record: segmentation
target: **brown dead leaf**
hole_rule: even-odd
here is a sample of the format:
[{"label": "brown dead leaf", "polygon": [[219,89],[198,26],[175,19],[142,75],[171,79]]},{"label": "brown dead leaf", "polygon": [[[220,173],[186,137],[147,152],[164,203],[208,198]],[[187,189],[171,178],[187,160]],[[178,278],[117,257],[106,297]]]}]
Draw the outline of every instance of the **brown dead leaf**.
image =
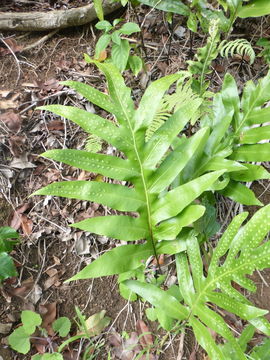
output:
[{"label": "brown dead leaf", "polygon": [[104,50],[100,52],[99,57],[97,61],[101,61],[99,62],[106,60],[107,56],[107,52],[108,51]]},{"label": "brown dead leaf", "polygon": [[12,296],[20,297],[21,298],[25,298],[33,288],[34,284],[34,281],[32,277],[30,277],[22,282],[21,286],[14,289],[15,288],[11,288],[7,289],[8,293]]},{"label": "brown dead leaf", "polygon": [[63,85],[61,85],[57,79],[53,78],[46,81],[47,82],[39,81],[40,80],[35,81],[35,82],[38,88],[39,87],[41,95],[47,95],[48,93],[52,93],[60,91],[63,89]]},{"label": "brown dead leaf", "polygon": [[39,312],[43,320],[41,327],[45,328],[50,336],[52,336],[54,333],[52,326],[53,321],[56,319],[56,302],[48,304],[41,305],[43,304],[40,304],[39,307]]},{"label": "brown dead leaf", "polygon": [[44,283],[44,290],[46,290],[50,288],[51,286],[55,286],[57,287],[61,285],[61,282],[59,280],[59,275],[57,269],[50,269],[45,272],[49,275],[49,277]]},{"label": "brown dead leaf", "polygon": [[37,166],[32,163],[28,161],[28,155],[27,153],[23,153],[18,157],[14,157],[12,161],[11,161],[9,165],[14,168],[21,169],[31,168],[35,168]]},{"label": "brown dead leaf", "polygon": [[59,120],[54,120],[50,122],[47,126],[48,130],[52,131],[55,130],[59,131],[64,130],[64,125],[63,121]]},{"label": "brown dead leaf", "polygon": [[20,130],[21,126],[22,120],[19,114],[15,113],[12,109],[1,114],[0,115],[0,122],[3,122],[8,128],[10,130],[14,132],[18,132]]},{"label": "brown dead leaf", "polygon": [[23,48],[23,46],[18,45],[17,41],[14,38],[4,39],[5,43],[9,46],[9,48],[6,46],[3,47],[2,45],[0,48],[0,56],[4,56],[11,53],[10,48],[14,53],[19,52],[21,52]]},{"label": "brown dead leaf", "polygon": [[10,150],[13,156],[14,156],[17,158],[25,152],[25,145],[26,139],[24,136],[18,135],[12,135],[14,136],[10,136],[9,140]]},{"label": "brown dead leaf", "polygon": [[22,223],[21,215],[33,205],[30,203],[26,203],[16,209],[13,214],[11,218],[8,222],[9,226],[17,230],[21,227]]},{"label": "brown dead leaf", "polygon": [[189,360],[196,360],[197,359],[196,356],[196,350],[194,349],[190,355]]},{"label": "brown dead leaf", "polygon": [[22,214],[21,217],[21,225],[23,232],[25,236],[29,236],[32,232],[33,224],[32,220],[27,217],[26,215]]},{"label": "brown dead leaf", "polygon": [[148,327],[143,320],[138,320],[136,324],[136,328],[139,335],[139,341],[142,347],[144,348],[153,345],[153,337]]}]

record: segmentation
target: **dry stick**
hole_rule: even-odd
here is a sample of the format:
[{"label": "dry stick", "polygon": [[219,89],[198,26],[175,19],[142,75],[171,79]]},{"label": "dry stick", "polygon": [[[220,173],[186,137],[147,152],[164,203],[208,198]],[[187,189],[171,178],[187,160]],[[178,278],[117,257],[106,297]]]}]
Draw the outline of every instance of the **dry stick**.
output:
[{"label": "dry stick", "polygon": [[45,42],[59,31],[58,30],[57,28],[56,30],[54,30],[49,33],[41,38],[37,41],[25,47],[21,52],[21,53],[27,51],[28,51],[44,43]]},{"label": "dry stick", "polygon": [[12,49],[5,40],[1,37],[0,39],[3,43],[9,50],[10,52],[13,56],[15,60],[17,68],[18,68],[18,74],[16,82],[16,87],[20,79],[21,74],[21,70],[19,61],[16,56],[13,50]]}]

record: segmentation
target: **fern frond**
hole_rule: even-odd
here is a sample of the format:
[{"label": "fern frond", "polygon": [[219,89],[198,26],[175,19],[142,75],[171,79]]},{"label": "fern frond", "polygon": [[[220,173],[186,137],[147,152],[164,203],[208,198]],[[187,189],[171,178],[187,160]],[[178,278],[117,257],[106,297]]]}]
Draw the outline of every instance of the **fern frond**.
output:
[{"label": "fern frond", "polygon": [[219,21],[215,20],[211,20],[209,27],[209,36],[206,45],[203,47],[198,49],[195,56],[195,60],[186,62],[189,64],[188,71],[195,75],[198,75],[198,80],[194,79],[192,84],[193,88],[198,94],[202,96],[205,92],[209,86],[209,82],[205,80],[205,76],[211,72],[211,64],[213,60],[217,57],[218,53],[218,45],[220,40]]},{"label": "fern frond", "polygon": [[102,140],[98,136],[91,134],[87,138],[85,146],[85,150],[89,152],[96,153],[102,150]]},{"label": "fern frond", "polygon": [[[198,94],[192,90],[192,79],[189,77],[192,75],[188,72],[183,72],[181,79],[177,83],[176,91],[172,94],[165,94],[162,100],[160,107],[155,115],[154,119],[150,124],[146,132],[146,143],[150,139],[157,130],[163,125],[166,120],[184,104],[197,101],[200,99]],[[193,116],[190,121],[192,125],[196,122],[202,112],[198,109],[198,110],[194,112]],[[190,78],[188,81],[184,81],[188,78]]]},{"label": "fern frond", "polygon": [[[241,227],[248,214],[243,213],[235,217],[223,235],[213,253],[207,275],[205,275],[198,240],[194,232],[190,233],[186,243],[187,251],[176,255],[176,263],[179,288],[182,300],[180,302],[173,296],[151,284],[147,284],[132,280],[124,282],[128,288],[141,296],[170,318],[187,322],[193,329],[198,342],[208,353],[211,360],[224,360],[231,359],[246,360],[244,353],[244,340],[242,336],[239,340],[235,338],[225,321],[220,315],[212,310],[213,307],[218,307],[234,314],[253,325],[246,331],[252,335],[253,326],[268,336],[270,335],[270,324],[264,316],[269,311],[257,308],[239,291],[233,286],[233,282],[250,291],[256,291],[256,285],[246,276],[251,274],[257,269],[261,270],[270,267],[270,241],[263,242],[270,229],[270,204],[257,212],[245,225]],[[211,329],[225,339],[229,345],[224,352],[222,347],[217,345],[206,328]],[[228,350],[230,353],[228,358]]]},{"label": "fern frond", "polygon": [[[155,204],[164,196],[159,190],[168,187],[194,154],[208,129],[203,129],[194,136],[185,140],[181,146],[176,147],[173,151],[167,152],[201,104],[201,99],[195,96],[177,106],[172,102],[168,105],[168,99],[164,102],[164,95],[173,84],[182,77],[182,74],[174,74],[154,81],[146,90],[136,111],[131,95],[131,91],[125,84],[122,76],[113,64],[95,62],[107,78],[109,95],[100,92],[89,86],[75,82],[65,82],[65,84],[75,89],[93,103],[113,113],[116,118],[116,124],[95,114],[72,107],[56,105],[41,107],[42,110],[49,110],[76,123],[91,135],[91,144],[96,142],[92,135],[99,137],[115,147],[123,153],[123,158],[85,151],[68,149],[47,151],[43,156],[92,172],[117,180],[128,182],[129,186],[98,182],[69,181],[52,184],[36,192],[39,195],[53,195],[97,202],[119,211],[129,212],[136,211],[138,216],[134,217],[134,213],[91,218],[72,225],[80,229],[121,240],[130,241],[145,240],[145,252],[139,252],[142,261],[151,254],[157,256],[158,251],[164,251],[161,240],[175,239],[183,227],[188,225],[203,215],[204,207],[188,209],[194,199],[213,184],[224,171],[209,172],[205,177],[198,177],[184,187],[175,188],[176,193],[184,198],[182,206],[171,192],[166,204],[174,209],[173,216],[169,210],[162,215]],[[120,247],[102,256],[98,262],[91,263],[83,272],[91,277],[110,275],[113,271],[118,274],[135,269],[138,264],[138,259],[133,263],[132,247],[125,245],[124,250]],[[175,242],[175,247],[165,250],[175,253],[180,248]],[[125,251],[130,261],[122,262]],[[146,143],[144,138],[148,136],[149,131],[154,132]],[[71,279],[80,279],[83,274],[79,273]],[[160,103],[164,104],[164,110],[160,111]],[[158,226],[160,219],[164,220],[162,226]],[[179,161],[179,152],[181,152],[181,161]],[[178,213],[183,212],[183,219]],[[157,112],[160,116],[157,122]]]},{"label": "fern frond", "polygon": [[227,57],[227,59],[230,55],[232,57],[236,55],[236,54],[241,56],[242,57],[246,55],[249,56],[250,65],[251,64],[253,64],[256,56],[254,51],[250,43],[245,39],[238,39],[228,42],[225,40],[222,41],[219,48],[220,55],[223,57]]}]

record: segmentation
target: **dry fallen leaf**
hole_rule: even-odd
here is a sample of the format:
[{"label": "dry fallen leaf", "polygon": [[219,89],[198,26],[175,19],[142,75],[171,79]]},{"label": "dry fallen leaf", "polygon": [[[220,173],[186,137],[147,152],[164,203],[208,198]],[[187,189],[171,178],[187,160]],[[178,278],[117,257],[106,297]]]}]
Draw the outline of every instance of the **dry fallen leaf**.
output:
[{"label": "dry fallen leaf", "polygon": [[14,52],[12,53],[21,52],[24,46],[18,45],[17,41],[13,38],[9,38],[4,40],[5,44],[9,45],[7,46],[1,46],[0,49],[0,56],[4,56],[11,53],[10,49]]},{"label": "dry fallen leaf", "polygon": [[139,339],[140,343],[143,348],[153,345],[153,337],[146,324],[142,320],[138,320],[136,324],[136,328],[139,335]]},{"label": "dry fallen leaf", "polygon": [[10,164],[9,164],[11,167],[19,169],[34,168],[37,166],[30,162],[29,163],[27,153],[25,153],[18,157],[14,157]]},{"label": "dry fallen leaf", "polygon": [[43,321],[41,325],[41,327],[45,328],[47,330],[48,334],[52,336],[54,333],[52,326],[53,321],[56,319],[56,302],[48,304],[41,305],[43,304],[40,304],[39,307],[39,312],[42,317]]},{"label": "dry fallen leaf", "polygon": [[102,310],[102,311],[91,316],[85,321],[85,324],[89,335],[92,336],[100,335],[100,334],[106,326],[107,327],[110,322],[111,319],[109,317],[105,316],[106,311],[104,310]]},{"label": "dry fallen leaf", "polygon": [[22,120],[19,114],[14,112],[13,110],[9,110],[1,114],[0,115],[0,122],[2,122],[7,126],[9,130],[16,132],[18,132],[19,131],[21,126]]}]

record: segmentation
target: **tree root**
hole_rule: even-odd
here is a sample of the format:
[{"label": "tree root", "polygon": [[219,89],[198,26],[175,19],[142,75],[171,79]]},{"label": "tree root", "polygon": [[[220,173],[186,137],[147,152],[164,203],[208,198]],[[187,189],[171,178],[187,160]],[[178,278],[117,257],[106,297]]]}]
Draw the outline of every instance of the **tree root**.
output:
[{"label": "tree root", "polygon": [[[59,29],[76,26],[83,25],[96,19],[97,17],[93,3],[88,5],[76,8],[72,8],[67,10],[56,10],[45,12],[24,12],[18,13],[0,12],[0,30],[8,30],[12,31],[16,30],[21,31],[44,31],[56,29]],[[108,14],[121,7],[121,4],[117,3],[109,3],[109,0],[104,0],[103,7],[104,14]]]}]

